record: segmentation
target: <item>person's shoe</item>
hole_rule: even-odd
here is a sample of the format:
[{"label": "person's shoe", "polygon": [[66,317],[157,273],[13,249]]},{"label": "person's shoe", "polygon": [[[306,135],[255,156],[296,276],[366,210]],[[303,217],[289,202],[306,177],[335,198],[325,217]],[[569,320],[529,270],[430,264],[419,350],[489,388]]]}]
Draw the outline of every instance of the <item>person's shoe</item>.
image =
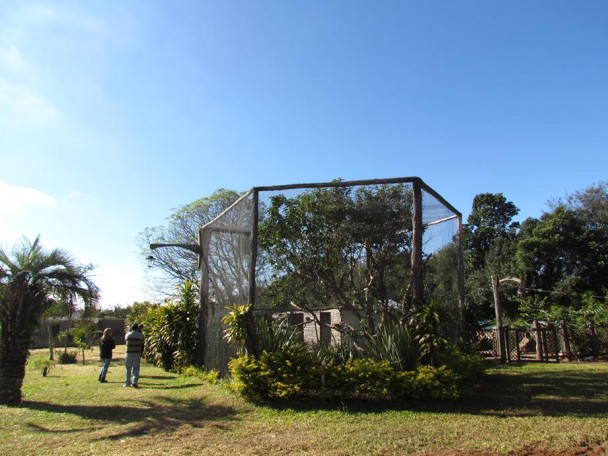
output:
[{"label": "person's shoe", "polygon": [[106,383],[108,382],[104,379],[106,378],[103,378],[99,380],[101,383]]},{"label": "person's shoe", "polygon": [[134,388],[138,388],[138,384],[133,384],[132,387]]}]

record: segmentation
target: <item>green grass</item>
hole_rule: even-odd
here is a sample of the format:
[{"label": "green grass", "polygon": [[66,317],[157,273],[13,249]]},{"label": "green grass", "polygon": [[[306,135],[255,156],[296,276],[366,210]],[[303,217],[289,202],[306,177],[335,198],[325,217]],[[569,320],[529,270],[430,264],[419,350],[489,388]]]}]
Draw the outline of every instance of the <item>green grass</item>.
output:
[{"label": "green grass", "polygon": [[119,351],[111,366],[107,384],[97,383],[98,367],[95,354],[87,354],[87,365],[56,365],[46,378],[30,363],[23,388],[24,400],[20,406],[0,406],[0,453],[4,455],[44,454],[183,455],[234,455],[238,454],[281,455],[315,454],[332,455],[398,455],[414,453],[467,452],[477,451],[499,453],[532,451],[573,452],[589,445],[605,442],[608,431],[608,363],[532,364],[494,368],[479,390],[469,398],[442,404],[418,404],[399,409],[358,406],[311,407],[306,405],[291,408],[253,406],[232,394],[224,384],[209,385],[194,377],[181,377],[144,364],[139,389],[124,388],[124,356]]}]

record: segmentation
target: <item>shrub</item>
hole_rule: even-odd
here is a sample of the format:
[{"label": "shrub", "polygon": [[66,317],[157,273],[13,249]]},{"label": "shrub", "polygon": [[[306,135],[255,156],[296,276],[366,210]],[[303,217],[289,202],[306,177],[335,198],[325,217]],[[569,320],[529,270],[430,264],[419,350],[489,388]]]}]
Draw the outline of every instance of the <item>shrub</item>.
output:
[{"label": "shrub", "polygon": [[457,383],[457,378],[453,371],[446,366],[435,367],[426,365],[428,366],[419,366],[411,384],[412,388],[412,398],[420,400],[427,399],[446,400],[459,398]]},{"label": "shrub", "polygon": [[33,359],[31,365],[36,369],[41,369],[42,376],[46,376],[52,370],[56,363],[55,361],[47,358],[38,357]]},{"label": "shrub", "polygon": [[302,350],[286,349],[270,353],[264,351],[259,359],[246,355],[242,355],[230,361],[229,366],[233,379],[232,388],[247,398],[254,401],[262,401],[270,399],[290,399],[298,396],[305,391],[314,390],[319,384],[319,370],[314,359],[310,353]]},{"label": "shrub", "polygon": [[224,334],[224,339],[230,344],[236,347],[240,353],[245,351],[247,339],[247,322],[251,305],[241,305],[233,304],[227,308],[228,312],[222,319],[222,323],[225,325]]},{"label": "shrub", "polygon": [[76,351],[71,351],[67,352],[63,351],[65,352],[58,352],[57,355],[58,360],[59,364],[74,364],[77,362],[77,358],[78,352]]},{"label": "shrub", "polygon": [[198,292],[196,286],[193,282],[185,281],[179,289],[179,297],[174,300],[166,300],[163,305],[147,303],[137,304],[129,317],[130,323],[143,323],[145,330],[145,347],[144,356],[147,361],[167,371],[179,372],[181,368],[195,364],[198,341]]},{"label": "shrub", "polygon": [[414,338],[418,344],[420,360],[425,364],[438,365],[437,357],[449,344],[447,337],[456,320],[452,309],[439,301],[432,300],[426,303],[423,303],[422,308],[415,312],[410,319],[410,323],[414,329],[415,336]]},{"label": "shrub", "polygon": [[211,369],[207,371],[199,368],[195,366],[189,366],[180,371],[181,375],[188,377],[194,377],[202,380],[208,383],[213,384],[217,384],[219,381],[220,374],[218,370],[214,369]]},{"label": "shrub", "polygon": [[466,352],[452,346],[439,356],[440,364],[448,367],[454,374],[460,390],[464,392],[472,392],[471,387],[478,384],[480,380],[485,374],[486,366],[486,362],[480,354],[475,352]]},{"label": "shrub", "polygon": [[450,400],[458,397],[461,378],[447,366],[421,366],[414,370],[398,371],[389,361],[379,361],[369,358],[350,358],[344,364],[332,360],[320,365],[309,352],[286,349],[272,353],[264,352],[259,359],[243,354],[229,363],[233,379],[231,388],[247,399],[257,402],[263,402],[269,400],[289,400],[297,398],[323,398],[337,400],[407,401],[414,400]]},{"label": "shrub", "polygon": [[393,378],[396,372],[389,361],[379,361],[369,358],[349,358],[344,365],[331,361],[323,367],[323,391],[326,396],[347,399],[367,399],[380,400],[389,396]]}]

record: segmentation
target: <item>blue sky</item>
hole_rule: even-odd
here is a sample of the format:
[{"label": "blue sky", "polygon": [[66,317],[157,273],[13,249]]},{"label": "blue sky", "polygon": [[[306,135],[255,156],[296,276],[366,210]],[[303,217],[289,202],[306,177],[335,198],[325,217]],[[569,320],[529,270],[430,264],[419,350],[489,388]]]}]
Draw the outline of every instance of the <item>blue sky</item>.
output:
[{"label": "blue sky", "polygon": [[243,191],[255,186],[305,182],[419,176],[467,217],[476,193],[501,192],[521,209],[520,218],[541,216],[547,201],[607,179],[608,157],[608,3],[604,1],[344,1],[80,1],[0,1],[0,246],[9,250],[23,236],[40,236],[44,247],[68,249],[81,262],[95,264],[104,308],[149,298],[143,281],[147,271],[137,254],[135,238],[145,227],[163,224],[173,209],[223,187]]}]

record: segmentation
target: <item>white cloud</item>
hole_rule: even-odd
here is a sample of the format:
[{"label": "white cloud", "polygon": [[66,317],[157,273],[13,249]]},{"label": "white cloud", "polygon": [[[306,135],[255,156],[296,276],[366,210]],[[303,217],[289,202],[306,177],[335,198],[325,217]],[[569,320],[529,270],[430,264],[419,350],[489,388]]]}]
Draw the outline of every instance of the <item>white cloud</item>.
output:
[{"label": "white cloud", "polygon": [[56,120],[59,116],[58,112],[51,104],[31,90],[24,86],[14,85],[3,79],[0,79],[0,107],[4,106],[11,116],[39,123],[45,123]]},{"label": "white cloud", "polygon": [[15,186],[2,181],[0,181],[0,215],[16,215],[26,213],[31,207],[40,206],[53,206],[57,204],[57,200],[53,196],[32,188]]},{"label": "white cloud", "polygon": [[10,70],[14,72],[22,72],[27,66],[21,51],[18,47],[13,44],[6,49],[0,50],[0,63],[5,67]]},{"label": "white cloud", "polygon": [[37,5],[29,10],[30,17],[36,22],[48,23],[62,26],[63,27],[69,27],[89,33],[101,33],[104,29],[104,21],[99,18],[81,11],[77,11],[74,7],[62,7],[58,5]]}]

